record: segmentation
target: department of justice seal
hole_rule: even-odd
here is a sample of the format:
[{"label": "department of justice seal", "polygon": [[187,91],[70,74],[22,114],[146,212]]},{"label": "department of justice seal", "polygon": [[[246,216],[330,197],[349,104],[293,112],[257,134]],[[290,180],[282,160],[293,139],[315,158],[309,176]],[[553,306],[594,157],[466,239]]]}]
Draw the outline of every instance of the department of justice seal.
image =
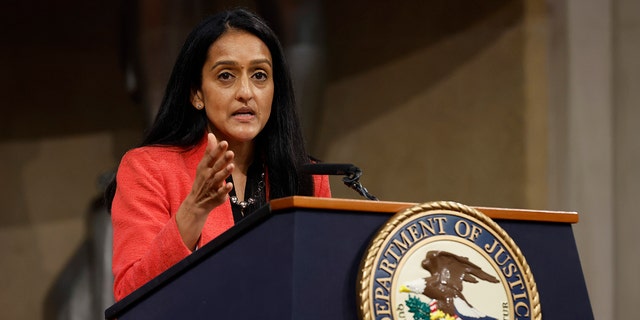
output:
[{"label": "department of justice seal", "polygon": [[532,273],[521,251],[505,231],[488,217],[477,210],[455,202],[433,202],[416,206],[397,213],[379,230],[370,243],[361,263],[357,287],[360,320],[383,320],[412,319],[416,320],[491,319],[541,319],[541,311],[537,289]]}]

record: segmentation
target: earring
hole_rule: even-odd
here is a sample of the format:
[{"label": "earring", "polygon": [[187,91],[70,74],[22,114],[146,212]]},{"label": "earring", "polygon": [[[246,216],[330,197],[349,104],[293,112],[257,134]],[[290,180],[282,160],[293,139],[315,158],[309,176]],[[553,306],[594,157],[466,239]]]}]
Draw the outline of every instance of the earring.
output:
[{"label": "earring", "polygon": [[200,104],[199,104],[195,107],[199,110],[200,110],[204,107]]}]

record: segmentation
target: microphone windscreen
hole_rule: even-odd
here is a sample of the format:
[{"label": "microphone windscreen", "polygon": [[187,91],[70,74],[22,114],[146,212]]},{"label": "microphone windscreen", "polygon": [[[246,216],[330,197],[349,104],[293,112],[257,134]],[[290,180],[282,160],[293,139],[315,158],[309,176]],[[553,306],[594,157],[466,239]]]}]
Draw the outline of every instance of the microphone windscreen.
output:
[{"label": "microphone windscreen", "polygon": [[312,163],[310,164],[306,164],[302,166],[301,171],[304,173],[314,175],[349,175],[361,170],[352,164],[345,164],[323,163]]}]

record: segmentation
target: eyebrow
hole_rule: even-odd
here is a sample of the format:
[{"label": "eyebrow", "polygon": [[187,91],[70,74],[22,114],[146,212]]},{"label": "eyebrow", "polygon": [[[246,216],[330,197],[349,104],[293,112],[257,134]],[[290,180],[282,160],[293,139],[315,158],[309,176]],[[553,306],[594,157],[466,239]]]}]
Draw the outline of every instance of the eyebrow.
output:
[{"label": "eyebrow", "polygon": [[[221,65],[231,65],[235,66],[239,65],[239,63],[235,61],[231,60],[222,60],[215,63],[214,63],[210,69],[211,70],[212,70]],[[250,61],[250,65],[256,65],[260,64],[265,63],[271,67],[272,67],[271,61],[268,59],[257,59]]]}]

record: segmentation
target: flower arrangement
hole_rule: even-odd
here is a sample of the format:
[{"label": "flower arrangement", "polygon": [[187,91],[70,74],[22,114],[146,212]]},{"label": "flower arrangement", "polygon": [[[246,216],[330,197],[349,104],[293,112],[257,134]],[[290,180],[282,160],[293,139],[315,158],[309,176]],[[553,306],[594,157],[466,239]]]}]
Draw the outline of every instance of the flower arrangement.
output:
[{"label": "flower arrangement", "polygon": [[457,315],[449,315],[438,309],[436,300],[431,300],[428,305],[415,296],[409,295],[408,299],[405,302],[409,310],[413,315],[413,320],[458,320]]}]

